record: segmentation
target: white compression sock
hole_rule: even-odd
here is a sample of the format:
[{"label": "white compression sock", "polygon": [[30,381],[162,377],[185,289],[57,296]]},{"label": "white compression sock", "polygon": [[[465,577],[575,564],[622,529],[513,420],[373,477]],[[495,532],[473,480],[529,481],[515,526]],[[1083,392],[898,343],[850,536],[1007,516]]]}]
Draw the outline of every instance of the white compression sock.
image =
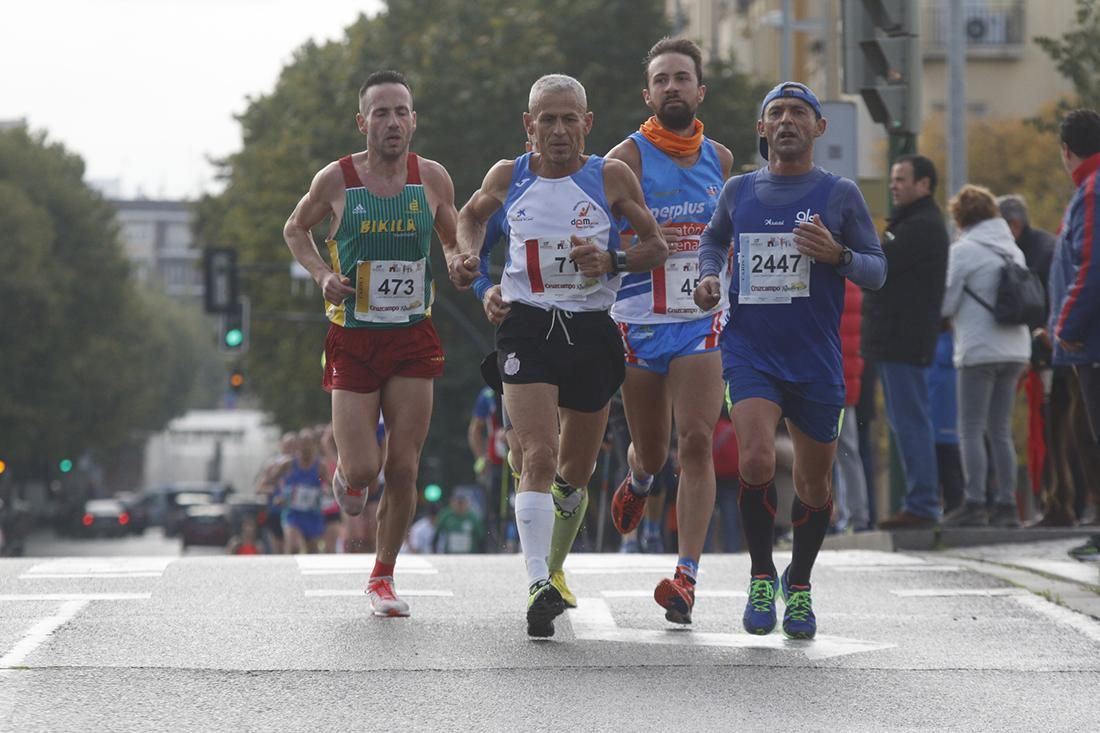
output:
[{"label": "white compression sock", "polygon": [[532,491],[527,491],[516,494],[516,514],[518,531],[527,569],[529,585],[549,578],[548,560],[554,524],[554,503],[551,494]]}]

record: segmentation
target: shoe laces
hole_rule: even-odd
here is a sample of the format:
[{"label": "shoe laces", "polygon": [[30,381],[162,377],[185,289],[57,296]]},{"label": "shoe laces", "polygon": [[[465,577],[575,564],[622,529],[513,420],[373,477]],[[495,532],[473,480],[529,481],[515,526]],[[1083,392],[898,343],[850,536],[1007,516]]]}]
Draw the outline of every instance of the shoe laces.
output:
[{"label": "shoe laces", "polygon": [[396,600],[396,596],[393,589],[391,580],[387,578],[378,578],[371,581],[370,586],[370,591],[384,600]]},{"label": "shoe laces", "polygon": [[787,615],[790,619],[798,621],[806,621],[812,612],[812,606],[810,590],[800,590],[798,591],[790,591],[786,600]]},{"label": "shoe laces", "polygon": [[770,611],[774,602],[774,597],[775,591],[773,578],[755,578],[751,580],[749,595],[754,611],[761,612],[766,612]]}]

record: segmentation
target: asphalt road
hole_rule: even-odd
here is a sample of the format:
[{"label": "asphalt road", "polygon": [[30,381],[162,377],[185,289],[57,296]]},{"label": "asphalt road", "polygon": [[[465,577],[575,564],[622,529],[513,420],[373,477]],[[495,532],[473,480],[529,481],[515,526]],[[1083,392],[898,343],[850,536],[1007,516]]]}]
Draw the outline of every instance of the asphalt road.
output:
[{"label": "asphalt road", "polygon": [[[566,569],[581,606],[560,619],[554,639],[534,642],[524,634],[525,575],[516,556],[407,556],[397,565],[397,587],[413,607],[411,619],[372,618],[361,588],[373,559],[365,556],[234,557],[212,556],[46,557],[0,560],[0,731],[61,731],[599,730],[1060,731],[1094,730],[1100,722],[1100,621],[1089,615],[1100,579],[1095,567],[1069,563],[1063,576],[1053,572],[1071,541],[1010,550],[972,549],[956,554],[825,551],[814,573],[814,594],[820,637],[810,642],[749,636],[740,627],[749,563],[744,555],[704,557],[693,627],[668,625],[650,594],[675,561],[670,555],[574,555]],[[1085,614],[1064,606],[1066,593]]]}]

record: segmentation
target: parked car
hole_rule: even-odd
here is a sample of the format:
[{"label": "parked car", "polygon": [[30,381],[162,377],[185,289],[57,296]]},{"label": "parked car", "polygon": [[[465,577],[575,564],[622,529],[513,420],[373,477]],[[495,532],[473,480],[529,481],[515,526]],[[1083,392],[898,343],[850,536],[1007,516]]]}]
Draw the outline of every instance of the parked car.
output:
[{"label": "parked car", "polygon": [[181,528],[182,545],[184,549],[190,546],[214,546],[225,547],[233,534],[233,508],[226,504],[208,504],[193,504],[186,509]]},{"label": "parked car", "polygon": [[79,532],[85,536],[100,536],[121,537],[128,533],[128,526],[131,520],[130,515],[123,503],[115,499],[94,499],[86,502]]},{"label": "parked car", "polygon": [[191,507],[218,503],[210,493],[194,492],[185,492],[172,495],[172,504],[165,520],[163,529],[165,537],[174,537],[179,535],[182,530],[184,520],[188,511]]},{"label": "parked car", "polygon": [[[225,482],[215,481],[179,481],[156,486],[143,492],[148,515],[148,524],[152,526],[165,526],[178,517],[173,517],[178,495],[200,493],[209,495],[213,503],[221,503],[234,491],[233,487]],[[178,526],[174,532],[178,533]]]},{"label": "parked car", "polygon": [[142,536],[148,524],[147,495],[130,492],[123,492],[116,495],[115,499],[122,503],[131,518],[127,526],[129,532]]},{"label": "parked car", "polygon": [[243,519],[248,518],[255,520],[258,525],[262,525],[266,519],[267,505],[266,497],[254,495],[230,496],[227,502],[232,509],[232,526],[233,534],[239,533]]}]

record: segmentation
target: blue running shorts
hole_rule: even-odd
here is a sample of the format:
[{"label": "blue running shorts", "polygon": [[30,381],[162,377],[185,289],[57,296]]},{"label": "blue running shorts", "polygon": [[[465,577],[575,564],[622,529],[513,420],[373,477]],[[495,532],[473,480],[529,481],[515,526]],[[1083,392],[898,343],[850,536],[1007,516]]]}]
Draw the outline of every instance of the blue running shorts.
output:
[{"label": "blue running shorts", "polygon": [[722,326],[722,313],[709,317],[691,321],[656,324],[640,324],[618,323],[624,347],[626,365],[664,375],[668,373],[671,360],[679,357],[705,353],[717,350]]},{"label": "blue running shorts", "polygon": [[780,406],[783,415],[813,440],[823,443],[832,443],[838,438],[843,410],[843,385],[839,390],[839,400],[837,405],[825,400],[835,399],[837,389],[835,385],[787,382],[748,366],[738,366],[725,369],[727,406],[731,409],[737,402],[751,398],[765,399]]}]

